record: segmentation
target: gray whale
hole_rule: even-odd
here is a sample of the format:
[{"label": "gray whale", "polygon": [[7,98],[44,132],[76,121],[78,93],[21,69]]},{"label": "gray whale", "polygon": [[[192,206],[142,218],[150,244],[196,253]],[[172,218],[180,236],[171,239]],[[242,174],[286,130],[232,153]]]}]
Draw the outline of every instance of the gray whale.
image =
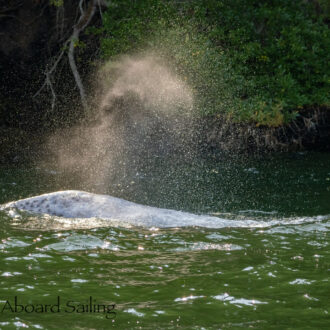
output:
[{"label": "gray whale", "polygon": [[148,227],[157,227],[161,228],[194,226],[210,228],[237,227],[267,227],[280,224],[300,224],[306,222],[320,221],[323,219],[308,218],[285,219],[273,220],[230,220],[208,215],[198,215],[186,212],[141,205],[136,203],[107,195],[102,195],[90,193],[82,191],[69,190],[55,192],[11,202],[0,206],[0,210],[9,210],[16,209],[28,212],[34,214],[43,214],[58,217],[69,218],[91,218],[116,221],[118,224]]},{"label": "gray whale", "polygon": [[147,206],[142,205],[122,199],[106,195],[95,194],[82,191],[69,190],[67,191],[60,191],[41,195],[12,202],[2,205],[3,210],[14,208],[36,214],[47,214],[52,216],[68,218],[94,218],[114,220],[128,224],[139,226],[152,227],[176,227],[179,222],[179,226],[192,226],[197,224],[207,226],[215,223],[220,218],[209,216],[204,216],[178,211]]}]

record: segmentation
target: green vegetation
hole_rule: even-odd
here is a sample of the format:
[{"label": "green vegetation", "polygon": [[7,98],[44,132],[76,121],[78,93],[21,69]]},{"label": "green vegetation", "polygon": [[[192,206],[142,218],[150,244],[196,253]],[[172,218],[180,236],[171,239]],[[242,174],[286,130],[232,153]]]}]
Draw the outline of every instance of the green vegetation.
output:
[{"label": "green vegetation", "polygon": [[278,126],[288,123],[297,117],[302,108],[321,106],[329,106],[329,62],[330,46],[329,29],[326,22],[328,10],[327,2],[273,0],[269,1],[243,0],[206,0],[177,2],[156,0],[135,1],[131,0],[112,1],[104,16],[104,36],[102,40],[102,50],[104,58],[114,59],[123,54],[132,54],[151,51],[164,58],[192,87],[195,92],[199,110],[205,115],[218,114],[239,122],[253,122],[257,125]]},{"label": "green vegetation", "polygon": [[60,7],[63,6],[64,3],[62,2],[65,0],[49,0],[49,3],[54,6],[56,7]]}]

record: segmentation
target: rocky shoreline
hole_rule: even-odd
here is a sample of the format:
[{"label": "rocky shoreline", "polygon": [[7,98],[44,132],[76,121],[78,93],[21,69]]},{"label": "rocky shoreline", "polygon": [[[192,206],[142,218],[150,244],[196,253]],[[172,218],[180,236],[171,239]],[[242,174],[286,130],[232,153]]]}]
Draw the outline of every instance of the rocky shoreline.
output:
[{"label": "rocky shoreline", "polygon": [[[212,116],[201,118],[198,123],[188,129],[196,129],[197,134],[195,134],[197,154],[204,153],[243,154],[247,155],[262,154],[277,152],[293,152],[310,150],[317,151],[330,151],[330,109],[326,108],[307,109],[292,123],[286,126],[276,127],[257,127],[253,124],[231,123],[218,116]],[[31,131],[24,130],[20,128],[2,127],[0,130],[0,164],[11,164],[27,162],[33,162],[45,156],[48,151],[45,146],[48,136],[45,132]],[[170,148],[167,152],[175,152],[175,149]]]},{"label": "rocky shoreline", "polygon": [[205,122],[203,131],[207,132],[206,137],[206,147],[210,149],[231,152],[260,153],[275,152],[284,152],[309,150],[320,151],[330,151],[330,109],[326,107],[312,108],[304,109],[296,120],[286,126],[274,127],[258,127],[253,124],[235,123],[230,122],[218,117],[209,117]]}]

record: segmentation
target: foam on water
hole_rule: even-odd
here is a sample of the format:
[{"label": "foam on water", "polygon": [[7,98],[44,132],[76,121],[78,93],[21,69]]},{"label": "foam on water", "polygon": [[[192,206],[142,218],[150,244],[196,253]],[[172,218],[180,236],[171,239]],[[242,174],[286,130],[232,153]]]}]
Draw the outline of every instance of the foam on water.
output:
[{"label": "foam on water", "polygon": [[280,225],[295,225],[319,222],[329,219],[329,216],[323,216],[299,218],[275,219],[265,220],[247,219],[231,220],[209,215],[198,215],[186,212],[178,211],[147,206],[142,205],[111,196],[95,194],[81,191],[70,190],[55,192],[11,202],[0,206],[0,210],[6,211],[9,216],[13,218],[17,218],[17,212],[14,210],[21,210],[32,214],[45,215],[55,218],[64,224],[72,222],[88,221],[90,227],[94,227],[104,226],[108,224],[112,226],[138,226],[150,228],[163,228],[195,226],[209,228],[239,227],[246,228],[262,228]]}]

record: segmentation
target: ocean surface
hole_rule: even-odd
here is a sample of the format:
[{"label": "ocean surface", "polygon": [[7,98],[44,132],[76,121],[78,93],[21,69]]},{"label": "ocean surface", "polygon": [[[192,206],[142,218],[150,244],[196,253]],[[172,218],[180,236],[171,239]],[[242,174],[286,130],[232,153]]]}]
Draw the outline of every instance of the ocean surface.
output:
[{"label": "ocean surface", "polygon": [[[65,329],[243,329],[247,328],[268,329],[324,329],[330,327],[330,251],[329,247],[330,215],[330,153],[292,153],[272,157],[232,159],[217,157],[206,157],[192,160],[172,158],[156,158],[144,166],[128,170],[123,168],[114,169],[103,184],[78,180],[76,176],[61,171],[55,164],[4,166],[0,167],[0,204],[54,192],[66,206],[67,213],[61,214],[53,199],[50,203],[48,213],[42,208],[36,214],[12,207],[0,211],[0,329]],[[84,193],[76,192],[77,200],[72,201],[59,191],[75,190],[93,193],[88,200],[81,200]],[[98,204],[102,198],[116,202],[120,212],[114,214],[111,204]]]}]

